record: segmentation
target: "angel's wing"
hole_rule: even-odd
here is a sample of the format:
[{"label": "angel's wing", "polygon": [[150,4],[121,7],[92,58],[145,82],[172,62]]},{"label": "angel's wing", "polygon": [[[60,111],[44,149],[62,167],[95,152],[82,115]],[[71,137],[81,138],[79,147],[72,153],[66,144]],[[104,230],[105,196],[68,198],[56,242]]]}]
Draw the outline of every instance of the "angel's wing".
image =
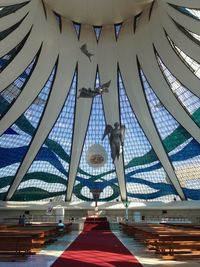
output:
[{"label": "angel's wing", "polygon": [[107,135],[113,131],[113,127],[112,126],[108,124],[107,126],[106,124],[106,126],[103,137],[102,136],[102,141],[104,139],[106,135]]},{"label": "angel's wing", "polygon": [[123,146],[125,135],[125,125],[121,125],[120,130],[121,138],[121,142]]},{"label": "angel's wing", "polygon": [[101,85],[101,89],[105,89],[109,87],[111,82],[111,80],[109,80],[109,81]]},{"label": "angel's wing", "polygon": [[86,43],[84,44],[83,44],[80,48],[83,53],[89,52],[87,51],[87,47]]},{"label": "angel's wing", "polygon": [[103,91],[104,90],[108,92],[108,87],[110,86],[111,80],[107,82],[96,88],[94,89],[98,91]]}]

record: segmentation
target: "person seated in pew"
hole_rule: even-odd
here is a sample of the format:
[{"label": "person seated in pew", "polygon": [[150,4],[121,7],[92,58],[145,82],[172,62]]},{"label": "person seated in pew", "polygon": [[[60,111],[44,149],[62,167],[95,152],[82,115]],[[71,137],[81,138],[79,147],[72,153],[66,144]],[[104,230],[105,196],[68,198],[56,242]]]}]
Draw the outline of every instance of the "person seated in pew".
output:
[{"label": "person seated in pew", "polygon": [[19,217],[18,224],[23,225],[27,224],[26,223],[26,218],[24,213],[21,217],[21,214]]},{"label": "person seated in pew", "polygon": [[63,224],[62,220],[59,220],[58,226],[58,230],[61,232],[63,232],[65,227],[64,222]]},{"label": "person seated in pew", "polygon": [[18,224],[21,225],[23,225],[23,219],[21,215],[20,215],[18,220]]},{"label": "person seated in pew", "polygon": [[23,214],[22,219],[22,224],[25,225],[27,221],[26,222],[26,218],[25,214]]}]

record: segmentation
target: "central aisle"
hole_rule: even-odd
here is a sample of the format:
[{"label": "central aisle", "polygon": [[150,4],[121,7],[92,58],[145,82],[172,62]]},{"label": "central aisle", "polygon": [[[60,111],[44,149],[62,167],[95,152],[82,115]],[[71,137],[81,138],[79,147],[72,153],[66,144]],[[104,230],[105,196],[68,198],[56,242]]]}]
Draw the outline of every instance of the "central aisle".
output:
[{"label": "central aisle", "polygon": [[107,221],[91,221],[87,220],[85,223],[84,229],[82,232],[75,240],[61,255],[50,267],[62,267],[66,266],[75,267],[96,267],[100,266],[105,267],[143,267],[138,261],[109,229],[109,225]]}]

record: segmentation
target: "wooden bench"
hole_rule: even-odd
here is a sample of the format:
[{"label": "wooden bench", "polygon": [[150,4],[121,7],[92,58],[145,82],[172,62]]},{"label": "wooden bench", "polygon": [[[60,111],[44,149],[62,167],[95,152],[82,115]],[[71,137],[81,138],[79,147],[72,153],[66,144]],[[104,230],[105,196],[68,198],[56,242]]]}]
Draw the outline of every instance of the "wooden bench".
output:
[{"label": "wooden bench", "polygon": [[[23,226],[19,225],[5,226],[0,227],[0,256],[3,256],[5,259],[5,254],[10,254],[15,258],[26,258],[28,254],[34,253],[39,251],[43,246],[56,241],[58,236],[68,233],[71,229],[71,223],[67,224],[62,234],[59,231],[57,224],[51,225],[47,224],[39,225],[27,225]],[[0,260],[2,260],[2,257],[0,257]]]},{"label": "wooden bench", "polygon": [[146,244],[149,250],[155,250],[155,253],[161,256],[161,257],[169,259],[176,258],[177,255],[184,254],[195,254],[195,258],[196,257],[200,256],[200,230],[194,226],[195,227],[189,227],[187,228],[179,226],[163,225],[132,224],[128,224],[122,223],[122,230],[126,233],[132,236],[138,240]]},{"label": "wooden bench", "polygon": [[31,254],[32,244],[32,237],[30,236],[25,236],[17,235],[13,236],[13,235],[10,236],[0,235],[0,260],[7,261],[11,261],[26,260],[28,255]]},{"label": "wooden bench", "polygon": [[154,242],[156,253],[161,255],[164,258],[175,258],[176,253],[177,254],[182,254],[191,253],[194,251],[199,251],[200,249],[200,234],[183,234],[177,233],[179,234],[164,234],[166,235],[160,234],[158,235],[158,239]]},{"label": "wooden bench", "polygon": [[32,243],[32,248],[42,248],[42,244],[43,246],[45,242],[44,233],[41,231],[26,231],[10,229],[6,229],[8,230],[0,230],[0,236],[8,237],[9,236],[13,236],[14,239],[16,235],[17,236],[22,236],[26,238],[27,237],[31,237]]}]

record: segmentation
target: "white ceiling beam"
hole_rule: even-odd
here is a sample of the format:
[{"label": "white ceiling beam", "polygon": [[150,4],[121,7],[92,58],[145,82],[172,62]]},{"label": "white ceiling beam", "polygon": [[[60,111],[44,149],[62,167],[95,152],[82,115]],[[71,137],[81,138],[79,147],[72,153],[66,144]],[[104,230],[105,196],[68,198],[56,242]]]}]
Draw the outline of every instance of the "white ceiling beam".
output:
[{"label": "white ceiling beam", "polygon": [[[200,97],[200,80],[186,65],[176,53],[169,43],[165,34],[162,26],[159,22],[159,10],[157,4],[155,3],[149,27],[150,27],[152,39],[154,45],[160,57],[163,62],[172,74],[185,86],[193,93],[199,97]],[[195,59],[199,58],[199,62],[200,62],[200,46],[196,45],[196,49],[197,48],[195,52],[193,51],[192,55]],[[185,43],[185,39],[180,37],[184,37],[183,36],[182,34],[179,38],[180,43],[186,44]],[[191,50],[184,49],[186,53],[190,52]]]},{"label": "white ceiling beam", "polygon": [[5,38],[0,42],[0,57],[2,57],[9,52],[20,43],[29,32],[31,29],[33,22],[32,18],[31,20],[29,15],[25,17],[25,18],[22,22],[18,28],[17,28]]},{"label": "white ceiling beam", "polygon": [[[14,181],[11,186],[8,192],[7,196],[7,200],[11,199],[14,193],[18,187],[24,176],[28,170],[37,154],[55,123],[61,111],[67,97],[73,77],[76,65],[76,57],[75,57],[77,49],[76,42],[76,38],[73,27],[72,23],[63,23],[63,30],[62,35],[59,34],[57,25],[52,20],[51,26],[54,37],[55,52],[56,50],[58,55],[57,49],[59,49],[59,58],[57,70],[56,75],[50,96],[42,118],[36,133],[35,134],[32,141],[27,153],[18,171]],[[47,81],[49,74],[45,73]],[[52,70],[54,64],[50,64]],[[48,61],[49,54],[45,60]],[[43,71],[44,76],[44,70],[40,68],[40,71]],[[51,18],[53,18],[54,14],[51,14]],[[67,42],[67,50],[65,45]]]},{"label": "white ceiling beam", "polygon": [[[189,56],[199,62],[200,62],[200,56],[199,49],[200,51],[199,45],[192,40],[178,28],[172,20],[167,13],[167,12],[169,8],[168,7],[165,11],[166,6],[162,3],[163,4],[159,3],[159,5],[155,4],[156,8],[155,11],[158,12],[157,15],[159,18],[163,27],[169,36],[176,45],[184,52]],[[196,29],[191,22],[192,21],[188,21],[185,26],[185,20],[189,18],[191,20],[195,20],[191,18],[187,16],[186,16],[180,12],[177,11],[171,7],[170,6],[170,11],[171,9],[177,14],[174,18],[174,20],[178,22],[181,26],[186,27],[186,29],[190,29],[191,27],[191,31],[195,33]],[[200,22],[196,22],[198,23],[198,30]],[[180,18],[179,20],[177,19]],[[200,30],[199,33],[200,35]]]},{"label": "white ceiling beam", "polygon": [[0,6],[6,6],[13,5],[26,2],[26,1],[37,2],[41,0],[0,0]]},{"label": "white ceiling beam", "polygon": [[22,8],[15,12],[10,14],[10,15],[3,17],[0,20],[0,31],[7,29],[12,26],[18,22],[28,13],[28,14],[17,28],[13,31],[5,38],[0,42],[0,57],[4,56],[6,54],[20,43],[30,30],[32,25],[33,25],[35,17],[35,12],[37,12],[37,9],[39,4],[35,1],[31,1],[31,2]]},{"label": "white ceiling beam", "polygon": [[151,29],[147,23],[148,17],[144,14],[149,11],[144,11],[142,16],[140,20],[140,30],[136,31],[137,47],[137,53],[141,66],[150,85],[161,102],[167,109],[171,114],[190,134],[195,139],[200,143],[200,133],[199,128],[196,124],[188,114],[179,102],[173,93],[162,73],[158,64],[154,53]]},{"label": "white ceiling beam", "polygon": [[[41,7],[41,2],[40,4],[35,11],[36,13],[37,11],[37,17],[35,16],[34,26],[33,27],[31,33],[25,43],[23,47],[19,52],[9,64],[0,74],[1,85],[0,92],[2,91],[16,79],[27,67],[31,62],[39,49],[43,41],[49,40],[49,42],[44,44],[43,48],[49,50],[49,54],[53,53],[55,52],[50,50],[52,50],[52,42],[51,31],[51,27],[48,23],[45,18],[44,13]],[[46,64],[48,63],[47,61]]]},{"label": "white ceiling beam", "polygon": [[[27,4],[23,7],[14,12],[0,18],[0,32],[5,30],[11,27],[16,24],[21,20],[22,20],[24,16],[30,12],[31,13],[35,13],[29,11],[32,10],[34,11],[34,7],[36,6],[36,2],[29,2],[31,3]],[[0,6],[1,8],[1,4]]]},{"label": "white ceiling beam", "polygon": [[[69,169],[69,175],[68,179],[66,197],[66,201],[70,201],[72,196],[75,181],[83,147],[87,131],[91,109],[92,103],[92,98],[80,98],[76,100],[76,105],[74,127],[72,145],[71,153],[71,157]],[[94,88],[95,85],[96,71],[97,68],[95,56],[91,57],[91,63],[87,56],[81,52],[80,47],[78,52],[77,50],[78,64],[78,81],[77,90],[83,87],[88,88]],[[96,54],[96,45],[97,47],[96,38],[94,32],[93,27],[88,25],[82,25],[81,30],[79,43],[79,47],[86,43],[88,51],[92,53],[92,54]],[[77,96],[80,94],[77,92]]]},{"label": "white ceiling beam", "polygon": [[[133,25],[131,20],[122,26],[118,45],[119,53],[118,52],[119,65],[127,95],[130,101],[131,106],[141,126],[151,145],[158,157],[164,169],[168,176],[171,183],[174,187],[182,200],[186,199],[175,174],[173,168],[166,152],[164,148],[161,140],[156,128],[153,120],[149,111],[149,108],[146,101],[141,83],[139,76],[137,64],[135,51],[136,49],[135,44],[140,45],[140,41],[133,34]],[[124,53],[120,53],[121,50]]]},{"label": "white ceiling beam", "polygon": [[199,0],[159,0],[159,2],[164,2],[169,3],[180,6],[191,8],[198,8],[200,7],[200,3]]},{"label": "white ceiling beam", "polygon": [[[159,2],[159,5],[161,13],[161,17],[164,21],[165,18],[162,18],[163,11],[165,13],[165,17],[168,17],[168,19],[172,19],[179,24],[184,28],[193,32],[200,35],[200,26],[199,28],[200,21],[192,17],[192,13],[191,16],[190,16],[178,10],[172,6],[168,4],[164,4],[163,2]],[[200,3],[197,8],[199,8],[200,10]]]},{"label": "white ceiling beam", "polygon": [[[15,121],[29,106],[34,100],[37,96],[45,84],[51,72],[57,58],[58,54],[58,48],[55,44],[57,43],[57,37],[54,32],[54,28],[51,26],[48,27],[48,24],[44,24],[47,26],[43,28],[47,36],[51,36],[51,43],[48,38],[45,39],[40,54],[38,61],[34,69],[32,74],[25,87],[20,94],[16,100],[14,105],[12,105],[8,111],[0,121],[0,135],[15,122]],[[35,56],[41,44],[38,42],[36,53],[33,55]],[[13,69],[11,69],[14,73],[17,68],[16,67]],[[29,47],[29,50],[31,50],[35,48]],[[33,60],[34,57],[32,57],[29,63]],[[37,34],[33,36],[37,39]],[[54,19],[51,23],[55,23]],[[29,54],[28,50],[26,54]],[[13,73],[10,73],[10,77],[11,75]],[[53,16],[50,18],[53,19]],[[5,70],[7,70],[8,66]],[[44,14],[41,15],[44,16]],[[32,44],[35,45],[35,43]],[[26,101],[23,100],[26,99]],[[38,19],[39,21],[39,16]]]},{"label": "white ceiling beam", "polygon": [[[99,65],[99,71],[101,83],[104,83],[111,80],[111,83],[109,89],[109,94],[103,94],[103,104],[105,113],[106,123],[113,126],[115,122],[120,122],[120,116],[119,112],[120,108],[119,103],[118,87],[117,66],[117,51],[116,49],[117,45],[115,37],[114,26],[106,26],[103,27],[99,41],[98,59]],[[124,202],[127,198],[125,178],[124,169],[123,154],[120,154],[119,159],[115,159],[115,162],[114,162],[116,173],[118,180],[121,198]]]}]

